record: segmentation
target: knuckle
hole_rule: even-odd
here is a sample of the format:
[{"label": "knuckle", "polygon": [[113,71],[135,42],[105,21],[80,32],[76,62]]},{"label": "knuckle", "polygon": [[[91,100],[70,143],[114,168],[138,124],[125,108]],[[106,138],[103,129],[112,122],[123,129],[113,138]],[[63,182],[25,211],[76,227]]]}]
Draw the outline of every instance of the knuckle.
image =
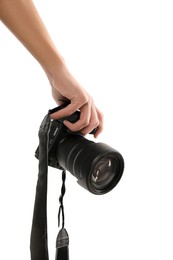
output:
[{"label": "knuckle", "polygon": [[83,130],[79,132],[83,135],[87,135],[89,132],[85,130]]},{"label": "knuckle", "polygon": [[98,119],[95,121],[95,123],[94,127],[97,127],[99,124],[100,123]]},{"label": "knuckle", "polygon": [[90,122],[89,119],[86,119],[83,123],[84,128],[85,127],[88,126]]},{"label": "knuckle", "polygon": [[76,108],[74,107],[69,107],[66,114],[68,115],[66,116],[69,116],[75,112],[76,110]]},{"label": "knuckle", "polygon": [[88,126],[90,122],[88,118],[83,119],[85,120],[81,120],[81,125],[80,123],[81,128],[87,127]]},{"label": "knuckle", "polygon": [[82,106],[91,102],[91,97],[86,93],[84,93],[80,100],[81,106]]},{"label": "knuckle", "polygon": [[95,128],[96,127],[100,124],[100,122],[97,116],[95,119],[90,122],[91,127]]},{"label": "knuckle", "polygon": [[89,100],[87,96],[84,96],[82,100],[80,101],[84,104],[88,103]]}]

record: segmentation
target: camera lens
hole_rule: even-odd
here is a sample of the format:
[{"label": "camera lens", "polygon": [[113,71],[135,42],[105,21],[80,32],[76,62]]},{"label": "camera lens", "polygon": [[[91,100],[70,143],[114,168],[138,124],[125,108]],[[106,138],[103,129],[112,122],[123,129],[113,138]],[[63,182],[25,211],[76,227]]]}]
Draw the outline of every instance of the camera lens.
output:
[{"label": "camera lens", "polygon": [[57,160],[61,167],[65,168],[77,178],[79,184],[86,189],[94,194],[104,194],[108,192],[114,188],[120,180],[123,173],[124,167],[124,161],[122,155],[117,151],[111,147],[106,144],[102,143],[96,143],[87,139],[80,135],[69,134],[60,142],[57,148],[56,155]]},{"label": "camera lens", "polygon": [[91,177],[92,184],[95,189],[99,190],[105,189],[113,180],[116,176],[117,172],[117,161],[115,158],[107,157],[108,158],[103,158],[99,161],[97,163],[94,168],[94,170]]}]

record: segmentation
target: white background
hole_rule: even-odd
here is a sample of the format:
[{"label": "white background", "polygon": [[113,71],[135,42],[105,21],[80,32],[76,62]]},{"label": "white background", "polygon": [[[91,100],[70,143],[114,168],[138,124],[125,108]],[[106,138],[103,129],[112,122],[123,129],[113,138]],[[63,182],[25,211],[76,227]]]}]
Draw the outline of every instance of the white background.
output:
[{"label": "white background", "polygon": [[[123,177],[117,187],[111,192],[103,196],[95,196],[80,187],[76,182],[74,178],[69,172],[67,178],[67,191],[65,199],[66,227],[70,237],[70,260],[100,260],[111,259],[124,260],[131,259],[136,260],[173,259],[173,213],[172,208],[173,186],[173,122],[172,118],[173,104],[172,90],[173,82],[173,33],[173,14],[172,1],[161,1],[147,0],[143,1],[111,0],[63,1],[47,0],[43,1],[37,0],[36,5],[58,49],[64,57],[69,68],[78,81],[91,93],[98,107],[104,112],[105,122],[104,132],[97,140],[108,144],[121,152],[124,157],[126,165]],[[0,109],[1,113],[0,128],[0,157],[1,161],[0,184],[0,259],[30,259],[29,241],[37,176],[38,161],[34,158],[34,152],[38,144],[37,132],[41,121],[49,108],[53,108],[55,104],[51,96],[49,84],[47,78],[39,65],[34,59],[7,29],[4,25],[0,24]],[[49,245],[50,259],[54,259],[56,235],[58,231],[57,226],[58,196],[60,192],[61,176],[60,172],[51,168],[49,172],[48,212]]]}]

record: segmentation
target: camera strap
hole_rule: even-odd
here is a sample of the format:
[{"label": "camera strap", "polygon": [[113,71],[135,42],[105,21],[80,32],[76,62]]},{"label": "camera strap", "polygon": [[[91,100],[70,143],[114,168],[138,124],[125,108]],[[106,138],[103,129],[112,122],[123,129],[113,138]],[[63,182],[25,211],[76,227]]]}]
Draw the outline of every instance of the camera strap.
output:
[{"label": "camera strap", "polygon": [[[48,168],[48,151],[49,135],[51,124],[50,114],[50,110],[44,118],[40,126],[38,136],[39,134],[39,170],[36,191],[34,208],[32,224],[30,242],[31,260],[49,260],[48,246],[47,225],[47,190]],[[65,186],[66,172],[64,169],[62,172],[62,181],[61,194],[59,200],[60,205],[58,215],[58,227],[60,224],[60,218],[62,214],[62,227],[59,232],[57,236],[56,243],[56,253],[55,260],[68,260],[69,258],[68,248],[69,242],[68,232],[64,228],[64,212],[63,199],[65,192]]]}]

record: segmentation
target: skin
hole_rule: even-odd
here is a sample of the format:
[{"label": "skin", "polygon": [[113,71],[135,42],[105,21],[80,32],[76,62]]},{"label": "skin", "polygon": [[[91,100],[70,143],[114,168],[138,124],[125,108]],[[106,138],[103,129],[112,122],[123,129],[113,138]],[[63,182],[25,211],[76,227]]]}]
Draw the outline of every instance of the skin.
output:
[{"label": "skin", "polygon": [[0,0],[0,19],[7,27],[18,39],[41,65],[49,80],[52,91],[52,95],[58,105],[69,99],[70,104],[65,108],[51,115],[52,119],[56,119],[70,115],[79,109],[81,113],[80,119],[75,123],[71,123],[65,119],[64,124],[72,131],[79,131],[85,135],[97,127],[98,129],[94,136],[96,137],[103,131],[103,116],[102,114],[95,105],[93,99],[71,74],[66,66],[64,61],[54,44],[32,0]]}]

